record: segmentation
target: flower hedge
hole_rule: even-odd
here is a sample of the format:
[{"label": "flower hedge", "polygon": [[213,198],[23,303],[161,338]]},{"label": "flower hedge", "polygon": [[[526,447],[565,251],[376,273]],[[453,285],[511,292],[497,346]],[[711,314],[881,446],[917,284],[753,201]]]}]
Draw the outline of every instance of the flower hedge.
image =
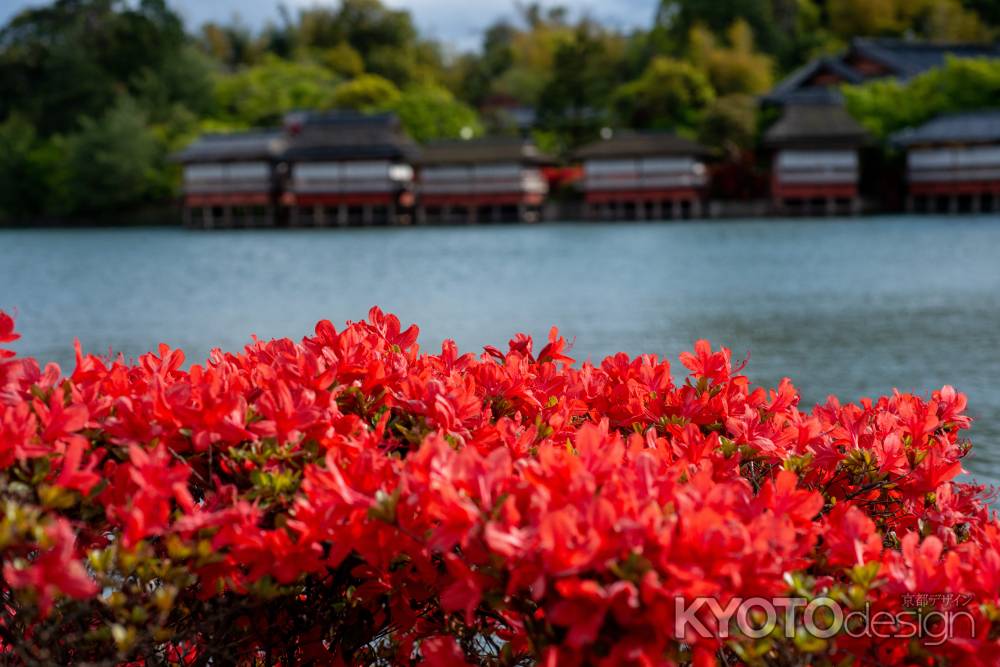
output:
[{"label": "flower hedge", "polygon": [[[130,363],[80,353],[70,376],[0,348],[0,486],[2,490],[0,655],[14,663],[250,664],[609,665],[999,665],[1000,525],[988,508],[988,489],[954,481],[970,445],[959,436],[969,424],[965,397],[948,386],[925,399],[905,393],[843,405],[834,398],[806,413],[788,379],[774,389],[753,387],[727,351],[702,342],[679,358],[689,375],[675,381],[669,363],[652,355],[614,357],[576,367],[555,329],[540,350],[524,335],[475,357],[446,341],[439,354],[419,354],[416,327],[402,330],[398,319],[373,308],[367,320],[338,331],[327,321],[301,342],[256,340],[240,354],[213,352],[207,362],[184,369],[184,355],[165,346]],[[766,635],[725,627],[701,608],[697,618],[712,631],[675,634],[681,602],[784,596],[833,599],[847,610],[925,613],[960,601],[966,617],[945,640],[839,632],[822,638],[806,631],[802,609],[763,626]],[[12,319],[0,311],[0,346],[17,339]]]}]

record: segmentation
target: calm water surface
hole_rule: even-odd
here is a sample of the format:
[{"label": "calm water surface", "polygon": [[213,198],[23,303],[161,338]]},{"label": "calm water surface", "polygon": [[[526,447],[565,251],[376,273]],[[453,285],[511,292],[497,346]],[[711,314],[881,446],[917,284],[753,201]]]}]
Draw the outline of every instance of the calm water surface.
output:
[{"label": "calm water surface", "polygon": [[732,348],[736,357],[751,356],[748,373],[755,382],[772,385],[788,374],[811,404],[833,393],[847,400],[889,392],[894,388],[924,392],[950,382],[969,395],[977,453],[966,464],[976,478],[997,484],[1000,469],[1000,217],[950,218],[894,218],[847,220],[424,228],[200,233],[170,229],[78,230],[0,230],[0,307],[16,311],[24,337],[16,350],[70,368],[74,336],[90,351],[139,355],[163,341],[186,349],[189,359],[202,359],[213,346],[238,350],[251,335],[302,337],[318,319],[361,319],[373,303],[421,326],[424,349],[435,349],[449,336],[463,349],[477,351],[485,344],[501,345],[519,330],[542,338],[553,324],[575,339],[574,357],[598,359],[615,351],[661,353],[672,360],[701,336]]}]

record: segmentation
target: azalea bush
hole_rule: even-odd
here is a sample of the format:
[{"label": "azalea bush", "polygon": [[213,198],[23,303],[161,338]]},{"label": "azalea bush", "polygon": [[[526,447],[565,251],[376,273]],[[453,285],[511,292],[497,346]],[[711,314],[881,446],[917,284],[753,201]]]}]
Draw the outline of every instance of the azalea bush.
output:
[{"label": "azalea bush", "polygon": [[[989,490],[955,481],[970,446],[960,435],[969,425],[965,397],[948,386],[925,398],[903,393],[855,403],[828,402],[804,412],[791,381],[772,389],[754,387],[726,351],[699,341],[676,377],[668,361],[649,355],[576,365],[555,329],[541,347],[523,334],[480,355],[462,354],[448,341],[436,355],[418,351],[417,330],[374,308],[367,319],[339,330],[326,321],[300,342],[255,340],[240,353],[213,352],[205,363],[186,366],[182,352],[164,347],[133,362],[78,353],[71,374],[0,349],[0,485],[2,489],[0,654],[9,663],[197,665],[390,664],[465,665],[963,665],[990,667],[1000,664],[1000,525],[988,508]],[[924,614],[959,604],[965,616],[944,638],[852,632],[847,624],[817,637],[802,606],[771,621],[753,615],[723,623],[703,605],[678,635],[679,610],[704,598],[726,608],[733,599],[785,597],[834,600],[842,609]],[[0,347],[17,339],[12,318],[0,312]]]}]

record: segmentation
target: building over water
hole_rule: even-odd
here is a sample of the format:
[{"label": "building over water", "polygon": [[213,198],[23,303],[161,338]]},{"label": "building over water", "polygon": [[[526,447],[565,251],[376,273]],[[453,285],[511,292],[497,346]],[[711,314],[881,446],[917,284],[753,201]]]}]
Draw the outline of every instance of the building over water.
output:
[{"label": "building over water", "polygon": [[893,144],[906,150],[907,210],[923,212],[1000,212],[1000,109],[980,112],[953,114],[938,117],[919,127],[903,130],[892,137]]},{"label": "building over water", "polygon": [[512,137],[448,141],[432,143],[423,148],[418,159],[417,222],[529,222],[538,220],[548,191],[547,183],[542,173],[542,167],[552,162],[551,158],[542,154],[531,141]]},{"label": "building over water", "polygon": [[775,151],[772,167],[772,200],[781,211],[810,213],[859,210],[859,149],[869,140],[863,130],[845,111],[839,87],[844,84],[859,84],[876,79],[892,78],[905,81],[930,69],[944,65],[947,58],[1000,57],[1000,47],[994,44],[938,44],[879,38],[855,38],[842,54],[815,59],[789,75],[761,100],[764,105],[782,108],[783,116],[765,135],[765,146]]},{"label": "building over water", "polygon": [[366,115],[354,112],[292,113],[286,119],[287,148],[284,153],[289,175],[281,202],[289,210],[289,223],[294,226],[322,226],[358,224],[394,224],[408,222],[414,204],[412,189],[413,174],[412,163],[417,148],[404,134],[397,118],[390,114]]},{"label": "building over water", "polygon": [[588,219],[631,220],[700,217],[704,214],[704,201],[707,178],[703,159],[707,154],[706,149],[693,141],[668,133],[643,133],[619,132],[609,137],[585,146],[577,151],[576,156],[583,164],[582,186],[585,202],[585,215]]},{"label": "building over water", "polygon": [[205,135],[173,157],[183,165],[183,196],[182,205],[184,221],[187,226],[210,228],[217,227],[274,226],[278,215],[281,170],[280,163],[285,146],[284,134],[279,130],[264,130],[242,133]]},{"label": "building over water", "polygon": [[782,118],[765,133],[764,144],[766,148],[773,150],[771,191],[773,203],[778,211],[786,213],[860,213],[859,178],[859,150],[869,139],[867,133],[840,105],[828,103],[796,104],[785,106]]}]

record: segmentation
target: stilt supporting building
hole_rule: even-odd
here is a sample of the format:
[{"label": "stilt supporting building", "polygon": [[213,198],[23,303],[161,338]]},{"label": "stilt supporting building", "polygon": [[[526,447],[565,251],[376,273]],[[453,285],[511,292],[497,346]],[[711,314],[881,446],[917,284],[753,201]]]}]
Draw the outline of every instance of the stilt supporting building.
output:
[{"label": "stilt supporting building", "polygon": [[541,168],[553,161],[542,154],[532,142],[518,138],[501,137],[431,143],[423,148],[418,160],[417,223],[458,223],[533,222],[539,220],[548,187]]},{"label": "stilt supporting building", "polygon": [[1000,111],[955,114],[938,117],[919,127],[905,130],[893,136],[893,143],[906,150],[906,174],[907,184],[906,209],[910,212],[943,213],[959,213],[1000,212]]},{"label": "stilt supporting building", "polygon": [[414,197],[412,191],[413,171],[411,164],[416,148],[404,135],[395,116],[388,114],[363,115],[351,112],[291,114],[286,121],[287,147],[284,156],[288,166],[288,176],[282,203],[288,210],[290,226],[308,226],[389,225],[410,222]]},{"label": "stilt supporting building", "polygon": [[860,150],[868,141],[868,135],[840,104],[824,103],[803,104],[793,103],[785,106],[780,120],[768,130],[764,138],[765,146],[773,150],[772,163],[771,194],[774,207],[779,213],[812,215],[857,214],[862,209],[859,188]]},{"label": "stilt supporting building", "polygon": [[265,227],[275,225],[278,217],[280,182],[280,160],[285,146],[283,134],[278,129],[228,134],[210,134],[204,136],[173,157],[183,165],[183,190],[182,209],[185,226],[200,228]]},{"label": "stilt supporting building", "polygon": [[673,134],[659,133],[629,133],[616,134],[581,148],[575,155],[583,164],[582,186],[585,203],[585,216],[589,219],[616,220],[654,220],[703,217],[705,210],[706,169],[703,161],[707,151],[696,143]]}]

